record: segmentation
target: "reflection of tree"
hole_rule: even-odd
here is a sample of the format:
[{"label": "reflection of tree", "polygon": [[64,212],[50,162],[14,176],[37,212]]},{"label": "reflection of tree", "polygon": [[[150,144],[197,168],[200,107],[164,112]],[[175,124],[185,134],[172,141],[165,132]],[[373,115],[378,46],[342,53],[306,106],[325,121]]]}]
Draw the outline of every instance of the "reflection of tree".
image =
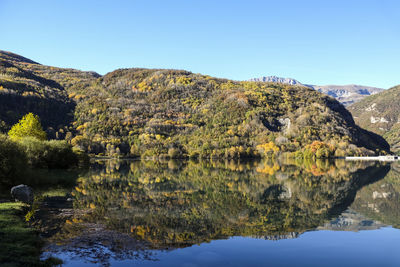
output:
[{"label": "reflection of tree", "polygon": [[75,215],[67,221],[61,232],[52,237],[53,241],[71,240],[87,233],[87,225],[100,225],[109,231],[114,231],[136,240],[143,246],[160,249],[182,247],[232,236],[254,236],[272,239],[295,237],[300,233],[321,225],[347,208],[353,200],[357,190],[368,183],[381,179],[390,167],[370,164],[321,161],[315,162],[290,162],[282,163],[270,161],[237,163],[232,161],[220,162],[119,162],[99,162],[87,177],[80,178],[73,192]]},{"label": "reflection of tree", "polygon": [[373,219],[380,221],[385,224],[392,225],[397,228],[400,228],[400,179],[399,164],[392,164],[390,171],[383,180],[363,188],[358,192],[354,202],[351,206],[351,208]]}]

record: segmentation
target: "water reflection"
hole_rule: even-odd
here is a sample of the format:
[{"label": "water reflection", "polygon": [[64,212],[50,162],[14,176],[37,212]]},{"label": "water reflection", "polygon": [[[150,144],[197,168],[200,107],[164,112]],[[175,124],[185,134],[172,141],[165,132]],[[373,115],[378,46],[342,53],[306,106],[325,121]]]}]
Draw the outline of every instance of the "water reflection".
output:
[{"label": "water reflection", "polygon": [[387,225],[392,225],[393,227],[400,228],[400,164],[393,164],[389,172],[385,177],[385,178],[358,191],[356,198],[350,208],[370,218],[381,222]]},{"label": "water reflection", "polygon": [[[305,231],[317,229],[353,230],[378,228],[382,223],[397,225],[399,221],[397,207],[400,185],[396,171],[388,164],[367,162],[324,161],[310,162],[280,162],[276,161],[248,162],[189,162],[170,161],[166,162],[126,161],[98,161],[88,174],[78,179],[77,185],[73,190],[73,212],[66,217],[58,232],[48,238],[50,245],[46,248],[51,252],[73,252],[76,257],[85,257],[92,261],[107,262],[111,256],[118,259],[135,258],[154,259],[148,249],[169,250],[236,236],[244,236],[275,240],[286,238],[295,238]],[[351,210],[346,209],[351,205]]]}]

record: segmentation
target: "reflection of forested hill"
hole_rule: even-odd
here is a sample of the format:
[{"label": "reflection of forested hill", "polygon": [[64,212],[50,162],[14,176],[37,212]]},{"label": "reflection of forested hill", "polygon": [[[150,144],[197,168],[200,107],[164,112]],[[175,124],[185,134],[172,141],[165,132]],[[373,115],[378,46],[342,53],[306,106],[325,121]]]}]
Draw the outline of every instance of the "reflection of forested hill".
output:
[{"label": "reflection of forested hill", "polygon": [[399,228],[400,226],[400,174],[398,165],[394,163],[390,171],[384,179],[361,189],[357,194],[354,202],[351,206],[351,208],[364,215],[372,219],[381,221],[383,223]]},{"label": "reflection of forested hill", "polygon": [[[78,226],[90,223],[101,223],[111,230],[129,234],[137,239],[146,241],[156,248],[182,247],[232,236],[255,236],[274,239],[290,236],[295,237],[299,233],[318,227],[341,213],[351,204],[358,189],[365,185],[383,178],[390,168],[386,166],[369,166],[362,163],[347,163],[337,162],[333,164],[328,162],[304,163],[300,167],[293,164],[279,164],[275,162],[255,162],[242,164],[224,163],[203,163],[189,162],[185,164],[173,162],[164,163],[146,162],[106,162],[104,166],[96,169],[88,176],[80,179],[73,193],[76,215],[63,227],[62,238],[79,235]],[[57,241],[57,235],[52,238]]]}]

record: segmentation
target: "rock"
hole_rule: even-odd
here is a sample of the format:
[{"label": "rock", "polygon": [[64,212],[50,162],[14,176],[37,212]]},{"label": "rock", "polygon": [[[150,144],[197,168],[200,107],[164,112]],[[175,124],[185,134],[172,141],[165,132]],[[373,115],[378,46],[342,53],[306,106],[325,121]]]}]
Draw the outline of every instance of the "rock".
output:
[{"label": "rock", "polygon": [[274,76],[265,76],[263,77],[250,79],[250,81],[263,82],[270,82],[287,84],[294,85],[298,85],[307,86],[305,85],[294,79],[290,78],[285,78]]},{"label": "rock", "polygon": [[290,189],[291,188],[285,187],[287,186],[282,186],[282,190],[278,197],[278,199],[283,200],[287,200],[291,198],[292,197],[292,193]]},{"label": "rock", "polygon": [[[285,137],[281,136],[277,137],[275,140],[275,144],[280,145],[285,144],[289,142],[289,139]],[[289,122],[287,125],[289,126],[290,124],[290,119]]]},{"label": "rock", "polygon": [[278,235],[273,235],[261,237],[267,240],[273,240],[275,241],[285,239],[291,239],[298,238],[299,234],[298,232],[289,232],[289,233]]},{"label": "rock", "polygon": [[[279,123],[280,123],[282,127],[284,132],[286,133],[290,130],[291,124],[291,120],[288,118],[281,118],[280,120],[279,118]],[[276,138],[278,139],[281,137]],[[282,141],[285,139],[281,140]],[[284,136],[283,138],[285,138]]]},{"label": "rock", "polygon": [[20,201],[25,203],[32,204],[34,199],[34,196],[32,188],[26,185],[20,184],[22,185],[15,186],[11,188],[11,194],[15,201]]}]

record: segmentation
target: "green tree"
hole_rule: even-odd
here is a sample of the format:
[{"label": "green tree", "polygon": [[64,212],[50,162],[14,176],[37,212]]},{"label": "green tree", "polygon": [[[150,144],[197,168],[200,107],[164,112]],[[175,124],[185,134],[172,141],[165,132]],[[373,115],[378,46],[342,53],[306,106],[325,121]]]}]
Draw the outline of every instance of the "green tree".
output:
[{"label": "green tree", "polygon": [[34,113],[30,113],[26,115],[18,122],[18,123],[14,125],[8,133],[8,134],[12,139],[17,140],[26,137],[32,137],[36,138],[40,140],[46,140],[47,138],[46,134],[43,129],[42,127],[38,116],[33,114]]}]

